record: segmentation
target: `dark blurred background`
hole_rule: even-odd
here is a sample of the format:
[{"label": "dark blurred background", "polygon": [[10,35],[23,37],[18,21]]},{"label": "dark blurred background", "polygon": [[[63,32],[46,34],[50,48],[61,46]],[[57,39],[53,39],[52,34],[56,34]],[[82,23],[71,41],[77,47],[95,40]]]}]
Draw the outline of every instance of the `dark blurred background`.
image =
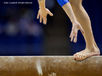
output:
[{"label": "dark blurred background", "polygon": [[[46,7],[49,8],[54,15],[53,17],[48,16],[48,21],[47,25],[40,24],[36,17],[38,10],[38,4],[37,0],[0,0],[0,54],[1,56],[10,55],[16,56],[17,55],[71,55],[78,51],[83,50],[85,47],[85,43],[83,37],[79,31],[78,38],[78,42],[75,44],[70,42],[69,36],[71,31],[71,23],[69,19],[63,10],[58,4],[56,1],[57,0],[46,0]],[[100,49],[102,50],[102,10],[101,4],[102,2],[101,0],[83,0],[83,4],[89,15],[91,19],[92,23],[93,32],[95,37],[95,39]],[[18,4],[15,2],[23,2],[23,3]],[[15,3],[13,4],[14,1]],[[8,2],[10,3],[7,3]]]}]

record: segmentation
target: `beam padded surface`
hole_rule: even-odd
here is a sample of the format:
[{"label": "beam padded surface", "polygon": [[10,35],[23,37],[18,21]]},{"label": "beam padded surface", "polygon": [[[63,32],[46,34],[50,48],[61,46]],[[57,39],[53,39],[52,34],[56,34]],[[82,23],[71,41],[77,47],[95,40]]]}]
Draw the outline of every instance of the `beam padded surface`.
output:
[{"label": "beam padded surface", "polygon": [[6,57],[1,56],[0,59],[0,76],[102,76],[102,58],[101,56],[93,57],[87,59],[83,61],[75,61],[72,56],[43,56],[39,57],[31,56],[4,56]]}]

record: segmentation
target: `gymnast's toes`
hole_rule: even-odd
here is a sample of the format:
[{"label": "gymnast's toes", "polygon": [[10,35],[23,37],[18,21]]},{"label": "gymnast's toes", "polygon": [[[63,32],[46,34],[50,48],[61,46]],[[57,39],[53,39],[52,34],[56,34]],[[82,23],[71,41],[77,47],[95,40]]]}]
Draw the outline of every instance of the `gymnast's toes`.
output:
[{"label": "gymnast's toes", "polygon": [[79,54],[81,53],[78,53],[74,54],[74,59],[77,60],[83,60],[83,55]]}]

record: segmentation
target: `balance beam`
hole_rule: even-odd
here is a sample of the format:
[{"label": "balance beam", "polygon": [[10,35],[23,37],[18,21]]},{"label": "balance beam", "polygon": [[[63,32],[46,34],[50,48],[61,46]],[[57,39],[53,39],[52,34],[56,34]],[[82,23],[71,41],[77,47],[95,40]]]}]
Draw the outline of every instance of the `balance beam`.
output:
[{"label": "balance beam", "polygon": [[6,57],[1,56],[0,59],[0,76],[102,76],[102,58],[101,56],[93,57],[87,59],[82,61],[75,61],[72,56],[44,56],[40,57],[32,56],[4,56]]}]

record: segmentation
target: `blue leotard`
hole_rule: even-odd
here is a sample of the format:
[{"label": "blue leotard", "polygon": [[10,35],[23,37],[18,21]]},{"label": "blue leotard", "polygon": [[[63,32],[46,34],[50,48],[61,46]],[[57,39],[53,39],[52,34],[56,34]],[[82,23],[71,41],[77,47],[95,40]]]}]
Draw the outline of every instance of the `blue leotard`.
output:
[{"label": "blue leotard", "polygon": [[70,1],[68,0],[57,0],[58,3],[61,7]]}]

